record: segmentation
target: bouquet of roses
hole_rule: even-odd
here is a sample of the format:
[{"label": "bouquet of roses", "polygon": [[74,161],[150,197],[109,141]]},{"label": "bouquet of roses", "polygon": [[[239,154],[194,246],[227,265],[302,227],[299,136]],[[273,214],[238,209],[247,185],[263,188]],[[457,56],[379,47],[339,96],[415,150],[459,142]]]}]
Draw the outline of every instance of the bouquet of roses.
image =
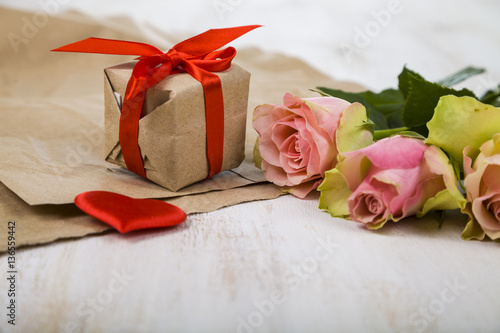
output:
[{"label": "bouquet of roses", "polygon": [[468,89],[456,90],[449,87],[474,75],[482,73],[482,69],[469,67],[434,84],[405,67],[400,75],[398,89],[388,89],[378,93],[370,91],[355,93],[320,87],[316,90],[322,97],[303,99],[286,93],[282,105],[261,104],[254,110],[253,125],[259,136],[255,146],[254,157],[257,166],[262,169],[267,179],[293,195],[303,198],[313,190],[320,190],[319,207],[335,217],[341,217],[365,224],[370,229],[379,229],[388,221],[396,222],[408,216],[420,217],[432,210],[444,212],[449,209],[459,209],[470,217],[462,235],[464,239],[484,239],[485,235],[494,240],[500,239],[500,107],[500,88],[488,91],[480,98]]}]

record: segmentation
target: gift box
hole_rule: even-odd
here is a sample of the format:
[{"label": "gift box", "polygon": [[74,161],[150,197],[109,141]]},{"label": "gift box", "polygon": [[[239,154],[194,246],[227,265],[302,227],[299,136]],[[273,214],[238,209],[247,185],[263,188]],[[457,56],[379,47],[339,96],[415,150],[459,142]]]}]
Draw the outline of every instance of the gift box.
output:
[{"label": "gift box", "polygon": [[221,48],[228,43],[259,26],[250,25],[230,28],[212,29],[176,44],[167,52],[145,43],[97,38],[93,37],[63,46],[51,51],[94,53],[138,56],[137,60],[105,69],[105,157],[108,162],[120,165],[173,191],[213,176],[222,171],[237,167],[244,160],[244,151],[249,82],[250,74],[238,66],[231,63],[236,54],[234,47]]},{"label": "gift box", "polygon": [[[172,191],[176,191],[186,186],[207,178],[209,171],[209,164],[207,158],[207,139],[204,92],[201,83],[187,73],[179,73],[170,75],[148,90],[144,99],[139,126],[138,143],[142,157],[146,178]],[[224,110],[223,158],[221,171],[228,170],[239,166],[244,158],[244,150],[250,73],[233,63],[229,69],[216,73],[221,82]],[[119,140],[120,113],[128,82],[137,61],[132,61],[105,69],[105,155],[106,161],[126,167]]]}]

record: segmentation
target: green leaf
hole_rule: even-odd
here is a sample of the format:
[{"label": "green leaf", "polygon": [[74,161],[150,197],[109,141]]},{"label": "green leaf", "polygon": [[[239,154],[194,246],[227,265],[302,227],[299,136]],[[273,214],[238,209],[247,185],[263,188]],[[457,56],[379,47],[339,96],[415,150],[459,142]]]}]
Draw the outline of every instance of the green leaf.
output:
[{"label": "green leaf", "polygon": [[366,91],[362,92],[355,93],[351,92],[347,92],[339,89],[335,89],[323,87],[317,87],[317,90],[313,89],[310,90],[321,94],[323,96],[327,96],[340,98],[346,100],[351,103],[358,102],[362,104],[366,103],[364,96],[366,93]]},{"label": "green leaf", "polygon": [[403,132],[408,131],[408,128],[406,127],[398,127],[400,128],[396,128],[381,130],[374,131],[374,140],[378,141],[379,140],[399,134]]},{"label": "green leaf", "polygon": [[366,110],[367,108],[367,113],[370,119],[375,125],[374,130],[380,129],[386,129],[390,128],[386,118],[377,110],[366,105],[365,106]]},{"label": "green leaf", "polygon": [[435,83],[445,87],[450,87],[467,79],[473,76],[484,73],[486,71],[482,68],[478,68],[470,66],[468,67],[463,69]]},{"label": "green leaf", "polygon": [[379,93],[374,93],[370,91],[367,91],[365,97],[366,101],[369,103],[386,118],[389,128],[402,127],[403,125],[402,117],[401,116],[404,103],[405,102],[401,91],[393,89],[387,89]]},{"label": "green leaf", "polygon": [[379,93],[375,93],[371,91],[367,91],[356,93],[346,92],[338,89],[334,89],[323,87],[318,87],[317,90],[313,90],[324,96],[332,96],[346,100],[351,103],[358,102],[363,105],[364,105],[370,118],[375,125],[375,130],[385,129],[402,126],[402,119],[401,114],[404,102],[403,96],[398,90],[392,89],[385,90]]},{"label": "green leaf", "polygon": [[[332,95],[326,93],[321,90],[320,89],[319,91],[320,87],[317,87],[317,89],[308,89],[309,91],[318,93],[319,94],[323,97],[332,97]],[[325,89],[330,89],[328,88],[322,88]]]},{"label": "green leaf", "polygon": [[500,85],[494,90],[488,90],[480,99],[481,102],[483,103],[492,105],[498,107],[500,106],[500,100],[499,102],[500,92]]},{"label": "green leaf", "polygon": [[399,73],[398,80],[398,86],[405,100],[408,98],[410,86],[409,88],[409,77],[407,77],[411,74],[413,76],[420,78],[424,80],[422,76],[421,76],[417,73],[406,68],[406,66],[405,66],[400,74]]},{"label": "green leaf", "polygon": [[[358,102],[365,106],[372,122],[373,120],[376,139],[395,134],[391,131],[381,132],[385,130],[393,129],[397,132],[399,128],[404,128],[424,136],[428,135],[426,124],[432,117],[440,97],[445,95],[466,96],[475,97],[474,93],[467,89],[457,90],[447,87],[463,81],[471,76],[483,73],[484,69],[472,67],[468,67],[457,72],[436,83],[431,82],[425,79],[419,74],[409,69],[405,66],[398,77],[398,89],[387,89],[377,93],[370,91],[365,91],[357,93],[346,92],[341,90],[322,87],[318,87],[316,91],[324,96],[331,96],[343,99],[352,103]],[[488,102],[500,104],[500,85],[498,90],[488,92],[483,98]]]},{"label": "green leaf", "polygon": [[439,85],[439,84],[428,81],[419,75],[405,68],[408,81],[408,96],[405,102],[402,114],[404,125],[427,137],[428,132],[426,128],[422,127],[418,129],[416,127],[425,125],[432,117],[434,113],[434,110],[441,96],[449,95],[462,96],[468,96],[475,97],[471,90],[463,89],[459,91]]},{"label": "green leaf", "polygon": [[426,137],[428,136],[428,129],[426,125],[424,124],[425,125],[416,126],[412,127],[411,130],[417,133],[418,133],[423,136]]}]

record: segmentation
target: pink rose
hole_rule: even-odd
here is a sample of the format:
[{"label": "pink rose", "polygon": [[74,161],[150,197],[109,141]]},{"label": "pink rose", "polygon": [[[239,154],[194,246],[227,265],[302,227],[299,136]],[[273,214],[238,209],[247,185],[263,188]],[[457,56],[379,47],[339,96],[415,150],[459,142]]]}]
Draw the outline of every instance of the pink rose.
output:
[{"label": "pink rose", "polygon": [[377,229],[381,227],[389,220],[398,221],[405,217],[413,215],[422,216],[432,209],[455,209],[465,206],[465,200],[457,187],[457,180],[452,166],[447,156],[437,147],[427,145],[420,139],[401,136],[397,136],[383,139],[369,146],[356,151],[347,152],[340,155],[336,168],[327,172],[324,182],[318,187],[321,192],[320,203],[320,208],[328,210],[335,217],[349,217],[354,221],[364,223],[369,229]]},{"label": "pink rose", "polygon": [[469,146],[465,148],[463,153],[464,159],[463,161],[465,177],[464,184],[466,189],[468,202],[467,206],[464,210],[470,217],[469,221],[462,235],[464,239],[483,239],[486,235],[491,239],[495,240],[500,238],[500,134],[496,134],[492,139],[482,144],[480,148],[480,152],[474,162],[472,157],[477,154],[477,150]]},{"label": "pink rose", "polygon": [[324,176],[325,172],[335,166],[338,152],[356,149],[366,146],[372,142],[372,134],[366,126],[368,121],[365,108],[359,103],[352,104],[344,100],[332,97],[323,97],[302,99],[288,93],[283,96],[283,105],[264,104],[257,107],[253,115],[253,126],[259,135],[254,158],[257,164],[263,171],[266,179],[301,198],[305,197],[309,192],[318,187]]}]

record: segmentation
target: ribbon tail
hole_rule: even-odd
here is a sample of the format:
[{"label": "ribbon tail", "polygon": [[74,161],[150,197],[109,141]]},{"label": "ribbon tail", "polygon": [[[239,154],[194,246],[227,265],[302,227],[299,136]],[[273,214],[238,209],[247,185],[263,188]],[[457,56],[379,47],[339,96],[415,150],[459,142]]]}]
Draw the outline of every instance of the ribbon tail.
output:
[{"label": "ribbon tail", "polygon": [[108,39],[96,38],[92,37],[51,50],[58,52],[69,52],[92,53],[104,54],[123,55],[150,56],[164,53],[162,51],[151,45],[143,43]]}]

